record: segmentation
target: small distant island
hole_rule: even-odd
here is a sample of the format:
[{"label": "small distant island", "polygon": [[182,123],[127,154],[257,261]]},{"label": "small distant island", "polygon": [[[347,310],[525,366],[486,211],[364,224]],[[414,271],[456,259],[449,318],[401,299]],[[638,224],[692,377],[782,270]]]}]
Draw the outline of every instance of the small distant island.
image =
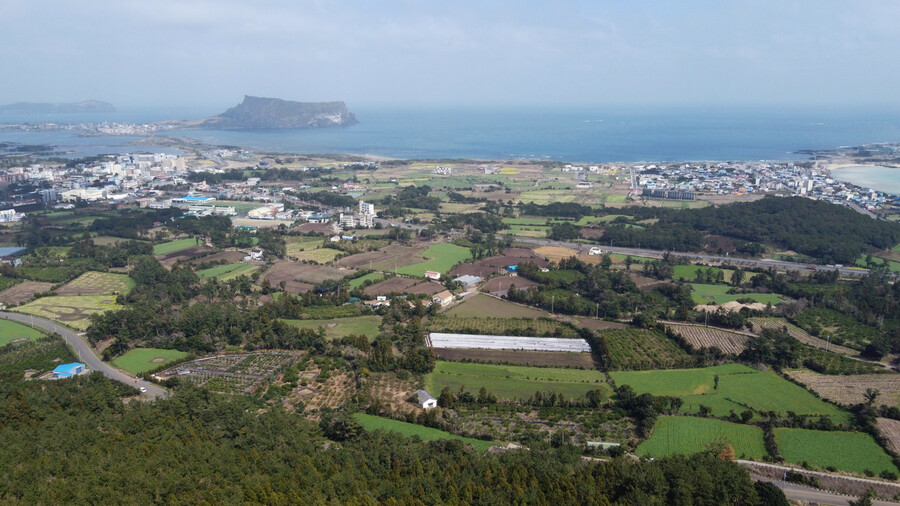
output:
[{"label": "small distant island", "polygon": [[276,129],[299,128],[316,128],[354,125],[358,122],[354,114],[349,112],[345,102],[296,102],[273,98],[245,96],[243,102],[219,115],[196,122],[189,122],[191,127],[222,129]]},{"label": "small distant island", "polygon": [[96,100],[88,100],[86,101],[71,103],[43,103],[21,102],[0,106],[0,114],[62,114],[85,113],[111,113],[116,112],[116,108],[110,103]]}]

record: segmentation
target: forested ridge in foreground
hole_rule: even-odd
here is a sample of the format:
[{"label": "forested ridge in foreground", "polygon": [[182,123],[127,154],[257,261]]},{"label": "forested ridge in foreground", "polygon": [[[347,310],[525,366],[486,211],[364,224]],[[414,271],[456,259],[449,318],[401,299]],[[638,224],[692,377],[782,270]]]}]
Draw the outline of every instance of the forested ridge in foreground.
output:
[{"label": "forested ridge in foreground", "polygon": [[104,503],[127,504],[172,503],[237,503],[306,504],[311,503],[372,504],[378,502],[401,504],[489,503],[586,504],[772,504],[771,493],[783,501],[781,493],[767,485],[755,485],[736,464],[718,459],[711,450],[689,458],[675,457],[652,461],[634,461],[621,457],[607,463],[585,462],[573,447],[552,448],[538,441],[528,450],[481,456],[454,439],[429,443],[384,432],[365,433],[347,414],[327,414],[319,426],[278,406],[259,412],[247,397],[222,397],[185,385],[169,399],[151,403],[121,402],[131,389],[95,374],[62,382],[0,384],[0,501],[8,503]]}]

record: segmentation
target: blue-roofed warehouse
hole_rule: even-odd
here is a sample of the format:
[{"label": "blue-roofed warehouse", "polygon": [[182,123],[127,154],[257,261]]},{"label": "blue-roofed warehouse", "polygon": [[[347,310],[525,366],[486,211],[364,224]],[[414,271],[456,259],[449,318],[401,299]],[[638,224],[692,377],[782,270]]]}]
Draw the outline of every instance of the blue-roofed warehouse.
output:
[{"label": "blue-roofed warehouse", "polygon": [[73,363],[63,364],[56,367],[53,371],[53,379],[60,379],[69,378],[86,372],[86,366],[82,363],[75,362]]}]

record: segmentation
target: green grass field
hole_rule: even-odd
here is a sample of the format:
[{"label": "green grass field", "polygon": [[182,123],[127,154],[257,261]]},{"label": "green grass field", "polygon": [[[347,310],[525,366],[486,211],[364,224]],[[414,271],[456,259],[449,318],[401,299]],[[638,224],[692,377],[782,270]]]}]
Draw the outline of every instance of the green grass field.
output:
[{"label": "green grass field", "polygon": [[722,439],[733,447],[736,458],[747,458],[760,460],[767,455],[762,430],[758,427],[704,418],[676,416],[661,416],[657,420],[651,437],[638,446],[635,453],[641,456],[663,457],[674,454],[689,455],[703,451],[712,443]]},{"label": "green grass field", "polygon": [[496,443],[490,441],[486,441],[454,435],[447,432],[432,428],[381,417],[360,413],[356,413],[353,417],[367,430],[383,430],[396,432],[408,437],[413,436],[417,436],[424,441],[432,441],[448,439],[456,439],[469,444],[476,448],[479,452],[483,452]]},{"label": "green grass field", "polygon": [[93,271],[88,271],[78,277],[57,290],[60,295],[93,295],[126,294],[134,288],[136,284],[128,275]]},{"label": "green grass field", "polygon": [[770,303],[774,305],[781,301],[781,297],[777,294],[763,293],[735,294],[729,294],[726,292],[733,287],[725,285],[721,285],[690,283],[693,290],[693,298],[696,304],[707,304],[714,302],[717,304],[722,304],[740,299],[751,299],[756,302],[766,304]]},{"label": "green grass field", "polygon": [[115,296],[105,295],[95,295],[91,296],[57,296],[43,297],[16,308],[16,311],[55,320],[79,330],[85,330],[90,323],[90,315],[107,311],[120,309],[124,306],[116,305]]},{"label": "green grass field", "polygon": [[136,375],[156,368],[176,360],[183,358],[189,354],[177,350],[146,348],[136,348],[129,351],[112,361],[113,365],[119,368]]},{"label": "green grass field", "polygon": [[436,271],[443,274],[456,264],[467,259],[471,258],[471,251],[467,248],[447,243],[441,243],[430,246],[421,255],[429,260],[415,264],[402,267],[398,269],[396,273],[414,276],[424,276],[425,271]]},{"label": "green grass field", "polygon": [[787,462],[798,464],[806,462],[813,466],[823,468],[832,466],[838,469],[863,474],[867,469],[877,474],[885,470],[897,473],[897,468],[890,457],[868,434],[857,432],[823,431],[787,428],[774,428],[775,440],[781,454]]},{"label": "green grass field", "polygon": [[337,339],[353,334],[362,334],[367,336],[371,343],[377,336],[382,318],[381,316],[368,315],[348,318],[323,319],[317,320],[300,320],[288,319],[282,320],[291,325],[300,328],[316,329],[324,326],[326,338],[331,339]]},{"label": "green grass field", "polygon": [[18,342],[23,341],[33,341],[45,335],[39,331],[34,329],[27,325],[21,324],[8,320],[0,319],[0,346],[5,346],[14,341]]},{"label": "green grass field", "polygon": [[221,281],[226,281],[251,272],[259,268],[258,267],[250,264],[238,263],[236,264],[226,264],[207,269],[202,270],[197,273],[201,279],[216,278]]},{"label": "green grass field", "polygon": [[286,255],[290,257],[295,257],[301,252],[323,246],[324,240],[320,237],[311,237],[297,236],[295,237],[290,237],[286,238]]},{"label": "green grass field", "polygon": [[197,246],[198,244],[196,238],[185,238],[155,245],[153,246],[153,255],[164,255]]},{"label": "green grass field", "polygon": [[426,375],[425,382],[428,391],[437,396],[443,388],[448,387],[455,393],[464,386],[466,390],[477,394],[482,386],[499,398],[506,399],[531,397],[536,391],[547,393],[552,391],[565,394],[569,398],[580,397],[590,390],[599,389],[609,396],[611,389],[605,381],[604,373],[594,370],[496,365],[438,361],[433,372]]},{"label": "green grass field", "polygon": [[[715,416],[729,416],[731,409],[740,414],[748,406],[757,411],[774,411],[784,416],[787,411],[813,416],[827,415],[835,424],[848,423],[849,415],[840,409],[817,398],[803,388],[788,381],[769,371],[759,371],[740,364],[728,364],[708,368],[623,372],[610,372],[617,386],[628,384],[638,393],[677,396],[683,399],[682,413],[697,413],[701,404],[709,406]],[[718,390],[714,388],[716,374],[719,378]]]},{"label": "green grass field", "polygon": [[697,272],[698,268],[702,271],[702,275],[701,279],[705,279],[707,271],[710,271],[714,282],[716,276],[719,271],[723,271],[724,281],[730,283],[733,270],[729,269],[722,269],[715,267],[711,267],[696,265],[690,265],[682,264],[680,265],[675,265],[673,269],[672,279],[677,280],[683,279],[686,281],[694,281],[697,277]]},{"label": "green grass field", "polygon": [[351,290],[359,287],[363,285],[367,280],[371,280],[376,282],[384,278],[384,274],[375,272],[373,272],[360,277],[352,279],[348,283]]}]

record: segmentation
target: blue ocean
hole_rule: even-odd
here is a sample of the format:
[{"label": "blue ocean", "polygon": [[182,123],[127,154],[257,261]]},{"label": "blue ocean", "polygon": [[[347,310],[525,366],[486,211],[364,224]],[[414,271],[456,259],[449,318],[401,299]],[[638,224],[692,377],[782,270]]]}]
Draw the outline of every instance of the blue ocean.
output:
[{"label": "blue ocean", "polygon": [[[900,107],[894,108],[638,107],[587,106],[583,107],[369,107],[349,105],[360,123],[349,127],[321,129],[227,131],[206,130],[183,130],[166,134],[216,145],[243,146],[255,151],[317,154],[348,153],[404,158],[532,159],[579,162],[728,160],[733,161],[806,159],[797,150],[824,150],[869,143],[900,142]],[[58,145],[75,157],[108,152],[159,150],[131,146],[132,137],[81,137],[72,132],[26,133],[0,131],[0,142]],[[224,110],[149,109],[122,109],[114,114],[39,116],[0,116],[0,122],[47,121],[72,122],[152,122],[167,119],[192,119],[206,117]]]}]

